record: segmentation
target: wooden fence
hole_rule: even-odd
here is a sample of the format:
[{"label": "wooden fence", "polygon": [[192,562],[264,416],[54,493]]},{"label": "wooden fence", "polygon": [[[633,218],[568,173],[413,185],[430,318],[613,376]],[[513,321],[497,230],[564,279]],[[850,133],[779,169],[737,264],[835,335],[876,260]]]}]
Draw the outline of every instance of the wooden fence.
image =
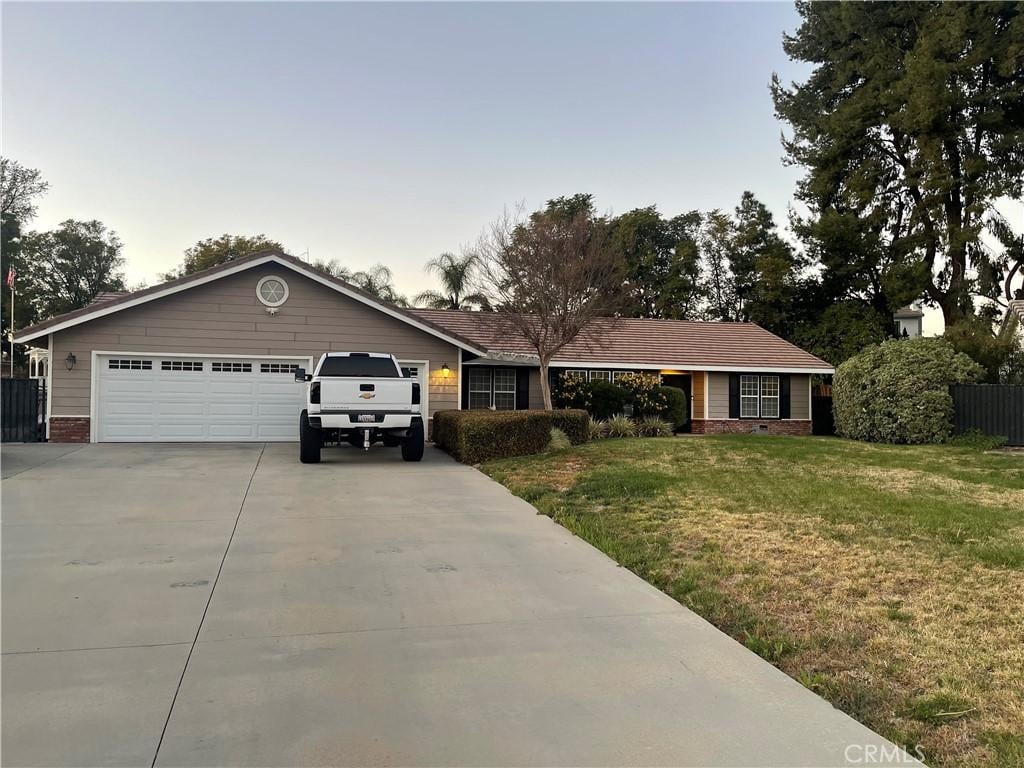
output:
[{"label": "wooden fence", "polygon": [[951,392],[954,404],[954,431],[960,433],[977,430],[989,435],[1005,437],[1009,445],[1024,445],[1024,385],[969,384],[951,386]]}]

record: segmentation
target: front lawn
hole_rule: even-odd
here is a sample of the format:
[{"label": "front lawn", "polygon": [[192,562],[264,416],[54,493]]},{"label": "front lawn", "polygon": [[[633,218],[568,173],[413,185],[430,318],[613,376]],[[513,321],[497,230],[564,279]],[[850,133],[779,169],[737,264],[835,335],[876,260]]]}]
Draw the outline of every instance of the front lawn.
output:
[{"label": "front lawn", "polygon": [[986,454],[977,449],[948,446],[878,446],[826,438],[723,436],[600,441],[557,453],[489,462],[482,469],[540,510],[701,615],[852,716],[901,745],[920,745],[928,763],[938,766],[1024,766],[1024,456]]}]

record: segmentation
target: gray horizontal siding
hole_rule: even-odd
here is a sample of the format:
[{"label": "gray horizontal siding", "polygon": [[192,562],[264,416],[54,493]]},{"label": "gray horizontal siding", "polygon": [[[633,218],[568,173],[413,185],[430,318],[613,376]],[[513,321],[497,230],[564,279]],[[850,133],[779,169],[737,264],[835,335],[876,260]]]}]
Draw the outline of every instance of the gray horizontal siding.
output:
[{"label": "gray horizontal siding", "polygon": [[[459,348],[280,266],[264,265],[54,334],[52,415],[88,415],[90,411],[91,351],[129,352],[299,356],[314,358],[327,351],[389,351],[401,359],[430,361],[429,386],[429,411],[457,408]],[[267,274],[276,274],[288,281],[289,299],[271,318],[255,295],[256,282]],[[75,354],[78,361],[73,371],[67,371],[63,362],[69,351]],[[444,379],[440,368],[446,363],[452,372]]]},{"label": "gray horizontal siding", "polygon": [[[709,419],[729,419],[729,373],[709,372],[708,377],[708,401]],[[809,380],[811,376],[804,374],[791,374],[790,379],[790,418],[796,420],[806,420],[810,418]]]}]

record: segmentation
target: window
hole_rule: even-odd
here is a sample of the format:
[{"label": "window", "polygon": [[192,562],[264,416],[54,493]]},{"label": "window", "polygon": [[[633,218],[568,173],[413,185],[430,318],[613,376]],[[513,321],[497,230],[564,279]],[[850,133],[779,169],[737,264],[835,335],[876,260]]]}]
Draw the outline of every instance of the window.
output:
[{"label": "window", "polygon": [[251,373],[252,369],[251,363],[233,362],[214,362],[210,364],[212,372],[233,373]]},{"label": "window", "polygon": [[761,376],[761,418],[779,418],[779,401],[780,385],[778,376]]},{"label": "window", "polygon": [[565,377],[571,379],[577,379],[585,381],[587,380],[587,371],[580,369],[570,369],[565,372]]},{"label": "window", "polygon": [[515,368],[483,368],[471,367],[469,369],[468,408],[475,409],[516,410],[516,385],[517,377]]},{"label": "window", "polygon": [[194,361],[164,360],[161,363],[161,371],[176,371],[199,372],[203,372],[203,363]]},{"label": "window", "polygon": [[256,291],[258,299],[265,305],[269,307],[278,307],[285,303],[289,294],[287,283],[282,278],[275,276],[266,276],[258,281]]},{"label": "window", "polygon": [[297,370],[299,366],[297,364],[277,363],[260,363],[260,373],[269,373],[273,374],[280,373],[292,373]]},{"label": "window", "polygon": [[775,419],[780,417],[780,377],[776,375],[741,375],[740,380],[740,418],[756,418]]},{"label": "window", "polygon": [[592,381],[596,380],[611,381],[611,375],[610,371],[604,370],[591,370],[589,373],[589,379]]},{"label": "window", "polygon": [[740,377],[740,418],[757,418],[759,415],[759,407],[758,403],[759,391],[759,377],[755,375],[744,375]]},{"label": "window", "polygon": [[404,378],[408,378],[419,379],[419,366],[402,366],[401,369],[402,375]]},{"label": "window", "polygon": [[391,357],[372,357],[365,353],[348,355],[330,356],[326,357],[317,372],[318,376],[353,377],[399,378],[401,374]]},{"label": "window", "polygon": [[491,408],[491,369],[471,368],[469,372],[469,409]]},{"label": "window", "polygon": [[495,369],[493,378],[494,384],[494,407],[498,410],[515,410],[516,382],[516,371],[513,369]]},{"label": "window", "polygon": [[612,374],[612,381],[616,383],[623,377],[629,373],[629,371],[613,371]]},{"label": "window", "polygon": [[111,359],[108,364],[108,369],[119,370],[152,370],[152,361],[139,359]]}]

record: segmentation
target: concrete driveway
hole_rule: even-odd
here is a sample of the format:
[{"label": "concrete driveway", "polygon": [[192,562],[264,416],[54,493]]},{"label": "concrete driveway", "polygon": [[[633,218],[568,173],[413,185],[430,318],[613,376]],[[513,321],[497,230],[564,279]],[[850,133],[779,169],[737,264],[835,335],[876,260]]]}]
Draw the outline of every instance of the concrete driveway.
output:
[{"label": "concrete driveway", "polygon": [[833,765],[877,763],[888,744],[482,475],[430,448],[422,464],[402,463],[396,450],[326,452],[322,465],[300,465],[293,444],[4,446],[2,498],[2,761],[4,765],[460,765]]}]

